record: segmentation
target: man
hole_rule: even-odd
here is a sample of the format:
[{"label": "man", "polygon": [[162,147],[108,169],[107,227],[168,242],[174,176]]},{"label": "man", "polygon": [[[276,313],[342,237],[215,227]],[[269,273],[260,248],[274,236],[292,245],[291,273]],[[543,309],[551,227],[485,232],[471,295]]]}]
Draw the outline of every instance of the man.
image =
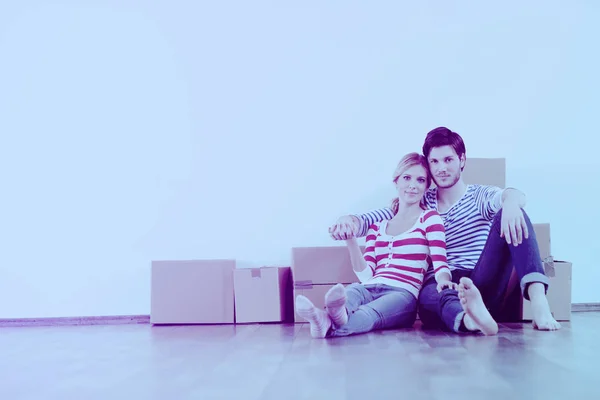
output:
[{"label": "man", "polygon": [[[482,332],[487,335],[494,335],[499,330],[495,319],[501,314],[513,267],[518,275],[522,296],[531,303],[534,328],[542,330],[559,330],[561,325],[552,317],[546,296],[548,285],[533,228],[528,216],[523,210],[525,203],[525,194],[513,188],[502,189],[494,186],[464,184],[461,174],[466,164],[466,149],[461,136],[445,127],[438,127],[428,133],[423,146],[423,154],[427,158],[431,175],[436,187],[428,190],[425,196],[426,205],[438,211],[444,222],[448,263],[452,272],[452,281],[458,284],[456,288],[437,291],[435,281],[430,273],[426,276],[419,298],[419,316],[425,326],[438,326],[456,332]],[[345,240],[351,237],[362,237],[372,223],[393,217],[391,208],[382,208],[364,214],[343,216],[329,229],[332,237],[337,240]]]}]

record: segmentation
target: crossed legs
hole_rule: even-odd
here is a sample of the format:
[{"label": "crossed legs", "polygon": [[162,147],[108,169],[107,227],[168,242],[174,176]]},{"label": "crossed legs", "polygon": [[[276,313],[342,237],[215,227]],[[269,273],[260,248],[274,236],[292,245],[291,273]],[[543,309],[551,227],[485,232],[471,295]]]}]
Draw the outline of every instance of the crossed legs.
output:
[{"label": "crossed legs", "polygon": [[417,300],[408,290],[381,285],[373,285],[351,284],[346,289],[343,285],[339,284],[331,288],[325,296],[325,310],[317,309],[310,300],[304,296],[298,296],[296,300],[296,309],[299,315],[310,323],[311,335],[318,338],[346,336],[384,329],[397,328],[404,328],[412,326],[416,318]]}]

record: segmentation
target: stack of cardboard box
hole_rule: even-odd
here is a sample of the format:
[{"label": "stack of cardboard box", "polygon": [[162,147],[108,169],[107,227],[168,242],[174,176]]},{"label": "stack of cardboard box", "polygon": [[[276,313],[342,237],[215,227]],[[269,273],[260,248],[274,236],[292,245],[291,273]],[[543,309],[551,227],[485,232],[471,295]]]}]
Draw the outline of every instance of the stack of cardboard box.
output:
[{"label": "stack of cardboard box", "polygon": [[[297,247],[292,249],[292,267],[236,268],[236,260],[152,261],[151,282],[151,324],[211,324],[304,321],[294,313],[294,299],[301,294],[307,296],[318,307],[323,307],[325,293],[336,283],[347,285],[359,281],[352,269],[348,250],[345,245],[315,247]],[[560,321],[571,320],[571,276],[572,266],[570,262],[554,260],[551,248],[550,225],[546,223],[534,223],[534,229],[546,273],[550,280],[548,299],[554,317]],[[506,187],[505,159],[468,158],[463,177],[467,184],[484,184]],[[519,296],[516,318],[523,320],[531,319],[530,303]],[[518,286],[518,280],[513,274],[513,284]]]},{"label": "stack of cardboard box", "polygon": [[293,322],[292,286],[291,271],[289,267],[236,268],[236,260],[188,260],[184,261],[153,261],[151,267],[151,314],[150,323],[155,324],[220,324],[270,322]]},{"label": "stack of cardboard box", "polygon": [[[292,268],[294,283],[294,305],[297,295],[303,295],[310,299],[316,307],[324,308],[324,297],[327,291],[333,286],[338,283],[344,284],[344,286],[358,281],[357,277],[353,270],[351,263],[347,246],[327,246],[323,247],[298,247],[292,249]],[[295,319],[296,323],[304,321],[295,313]],[[364,252],[364,246],[360,248]]]}]

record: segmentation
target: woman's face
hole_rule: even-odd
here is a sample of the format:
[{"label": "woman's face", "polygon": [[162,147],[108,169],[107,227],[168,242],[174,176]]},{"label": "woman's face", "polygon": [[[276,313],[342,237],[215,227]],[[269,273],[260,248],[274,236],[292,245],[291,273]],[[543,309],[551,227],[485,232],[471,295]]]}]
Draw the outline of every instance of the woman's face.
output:
[{"label": "woman's face", "polygon": [[420,202],[427,188],[427,172],[423,166],[419,165],[415,165],[405,170],[397,179],[396,184],[400,201],[406,204],[412,204]]}]

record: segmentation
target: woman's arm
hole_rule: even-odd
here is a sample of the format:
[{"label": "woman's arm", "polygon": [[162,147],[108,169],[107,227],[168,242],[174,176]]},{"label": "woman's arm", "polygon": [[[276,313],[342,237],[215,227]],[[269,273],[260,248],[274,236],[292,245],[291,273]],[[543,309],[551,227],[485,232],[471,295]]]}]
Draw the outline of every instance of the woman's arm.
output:
[{"label": "woman's arm", "polygon": [[444,287],[453,287],[455,286],[451,283],[452,275],[447,263],[446,246],[445,230],[442,219],[438,212],[433,209],[424,216],[424,218],[426,237],[429,245],[430,255],[433,264],[436,282],[438,282],[438,290]]},{"label": "woman's arm", "polygon": [[347,239],[346,242],[349,250],[352,266],[354,271],[358,274],[370,269],[367,264],[364,258],[357,241],[354,237],[351,239]]},{"label": "woman's arm", "polygon": [[357,237],[361,237],[368,234],[368,228],[375,223],[384,221],[392,219],[394,215],[390,207],[386,207],[379,209],[373,210],[362,214],[354,215],[352,216],[357,218],[359,222]]},{"label": "woman's arm", "polygon": [[375,252],[375,243],[376,237],[374,229],[369,229],[366,240],[366,245],[364,255],[361,251],[357,241],[355,238],[347,239],[346,241],[349,251],[351,262],[355,273],[361,282],[365,282],[373,277],[376,265]]},{"label": "woman's arm", "polygon": [[353,215],[345,215],[339,218],[334,224],[329,227],[329,235],[335,240],[346,240],[352,237],[364,237],[367,233],[370,226],[377,222],[391,219],[394,215],[390,207],[378,209],[366,213]]}]

